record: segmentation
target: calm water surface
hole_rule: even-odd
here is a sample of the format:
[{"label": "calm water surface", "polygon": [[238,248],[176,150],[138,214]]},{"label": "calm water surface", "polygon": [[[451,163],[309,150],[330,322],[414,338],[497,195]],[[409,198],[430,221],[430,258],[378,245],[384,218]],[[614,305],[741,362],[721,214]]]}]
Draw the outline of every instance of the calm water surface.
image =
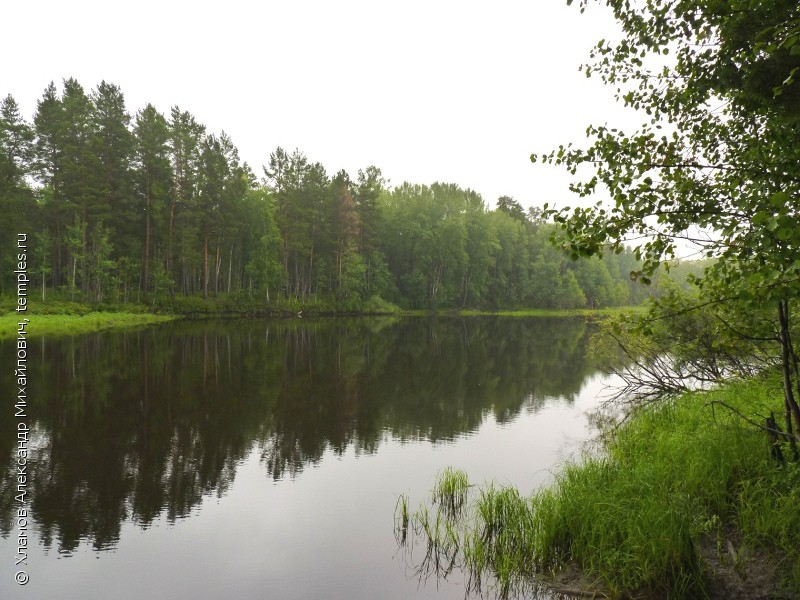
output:
[{"label": "calm water surface", "polygon": [[[398,493],[410,494],[412,505],[427,498],[437,473],[447,465],[465,469],[472,482],[512,483],[526,493],[549,481],[553,469],[576,451],[589,434],[585,411],[595,405],[605,382],[584,357],[588,326],[580,319],[513,319],[475,318],[191,322],[175,323],[141,331],[34,340],[29,358],[28,414],[35,427],[29,473],[30,544],[29,583],[23,588],[15,583],[16,524],[15,481],[6,476],[0,490],[0,598],[106,599],[315,599],[464,598],[463,578],[458,573],[443,581],[420,582],[394,539],[393,516]],[[0,344],[3,368],[0,383],[5,405],[0,423],[0,450],[10,466],[16,445],[12,343]]]}]

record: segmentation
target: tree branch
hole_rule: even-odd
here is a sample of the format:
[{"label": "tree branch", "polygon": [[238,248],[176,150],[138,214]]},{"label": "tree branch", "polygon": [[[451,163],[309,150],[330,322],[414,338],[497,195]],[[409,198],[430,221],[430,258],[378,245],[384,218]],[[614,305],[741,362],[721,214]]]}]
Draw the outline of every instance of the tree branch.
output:
[{"label": "tree branch", "polygon": [[761,425],[744,415],[734,408],[722,401],[714,400],[704,406],[711,406],[713,411],[715,405],[719,405],[727,409],[746,422],[756,428],[767,432],[772,433],[785,439],[791,441],[794,437],[779,429],[771,428]]}]

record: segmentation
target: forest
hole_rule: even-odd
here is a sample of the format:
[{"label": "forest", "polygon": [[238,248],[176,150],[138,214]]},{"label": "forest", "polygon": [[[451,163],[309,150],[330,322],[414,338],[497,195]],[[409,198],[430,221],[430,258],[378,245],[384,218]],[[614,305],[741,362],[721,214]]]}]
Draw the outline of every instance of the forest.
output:
[{"label": "forest", "polygon": [[639,266],[636,250],[624,247],[599,259],[574,257],[549,243],[555,225],[544,221],[540,208],[525,209],[517,200],[503,195],[491,210],[479,193],[448,183],[388,185],[379,168],[369,165],[352,177],[342,169],[334,174],[299,150],[287,151],[279,147],[270,153],[259,177],[241,158],[227,133],[212,133],[189,112],[174,106],[166,116],[149,104],[131,116],[120,87],[103,81],[89,92],[72,77],[59,88],[52,82],[46,87],[29,122],[10,93],[0,104],[0,200],[5,220],[0,242],[3,248],[0,293],[13,293],[16,234],[28,234],[31,287],[44,302],[49,297],[92,303],[166,302],[194,298],[196,304],[222,296],[244,299],[266,306],[320,304],[340,310],[361,310],[367,307],[507,309],[530,308],[590,308],[639,304],[649,291],[630,279]]}]

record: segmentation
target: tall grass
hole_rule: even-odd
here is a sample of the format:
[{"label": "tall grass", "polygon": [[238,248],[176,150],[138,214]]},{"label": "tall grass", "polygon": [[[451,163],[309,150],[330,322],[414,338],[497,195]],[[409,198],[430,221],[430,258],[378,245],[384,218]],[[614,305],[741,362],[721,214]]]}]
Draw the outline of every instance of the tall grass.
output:
[{"label": "tall grass", "polygon": [[95,312],[80,314],[46,314],[24,313],[20,316],[17,312],[0,315],[0,339],[16,336],[17,332],[18,322],[21,318],[26,317],[30,319],[27,329],[28,335],[32,337],[42,335],[75,335],[115,328],[133,327],[169,321],[176,318],[172,316],[141,313]]},{"label": "tall grass", "polygon": [[398,545],[403,546],[407,542],[410,518],[408,504],[408,496],[402,494],[398,497],[395,509],[395,537]]},{"label": "tall grass", "polygon": [[495,585],[501,597],[532,583],[532,578],[551,575],[569,563],[579,566],[591,588],[612,597],[662,595],[674,598],[705,597],[709,570],[701,551],[716,537],[718,552],[725,555],[733,529],[743,557],[764,549],[777,558],[783,586],[792,595],[800,592],[800,465],[781,465],[771,460],[765,434],[738,417],[728,406],[756,421],[781,405],[780,385],[774,380],[733,383],[723,390],[685,395],[673,402],[639,412],[607,439],[604,452],[564,466],[552,486],[523,499],[514,488],[489,486],[453,510],[440,498],[445,488],[455,495],[470,487],[465,478],[448,471],[440,476],[433,493],[435,514],[425,509],[425,525],[415,531],[447,541],[450,569],[454,562],[467,573],[472,586]]},{"label": "tall grass", "polygon": [[438,475],[432,495],[433,503],[439,506],[442,511],[450,518],[456,518],[460,513],[467,498],[467,493],[470,486],[467,475],[464,471],[448,467]]},{"label": "tall grass", "polygon": [[779,562],[778,566],[785,576],[786,587],[800,598],[800,464],[788,464],[780,471],[772,470],[767,472],[761,477],[755,477],[743,482],[739,489],[736,503],[740,506],[737,516],[737,523],[746,537],[746,542],[755,547],[778,547]]}]

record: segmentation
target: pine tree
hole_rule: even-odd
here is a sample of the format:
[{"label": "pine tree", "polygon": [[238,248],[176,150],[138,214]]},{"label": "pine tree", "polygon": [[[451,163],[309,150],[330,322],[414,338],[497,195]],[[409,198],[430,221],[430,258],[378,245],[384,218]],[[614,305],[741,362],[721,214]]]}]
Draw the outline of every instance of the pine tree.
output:
[{"label": "pine tree", "polygon": [[[168,221],[168,209],[170,202],[170,189],[172,185],[172,167],[170,163],[169,126],[163,115],[158,112],[152,104],[148,105],[136,114],[134,129],[135,147],[133,167],[134,171],[134,187],[137,199],[137,208],[134,221],[140,228],[140,238],[142,238],[142,280],[146,288],[150,283],[151,264],[159,241],[157,232],[163,232]],[[162,255],[166,260],[166,248],[162,248]]]},{"label": "pine tree", "polygon": [[4,225],[0,231],[0,247],[5,249],[2,253],[0,284],[0,289],[4,289],[6,284],[10,284],[16,261],[16,253],[10,250],[15,246],[16,233],[27,232],[34,225],[33,221],[35,206],[33,194],[26,180],[32,169],[33,132],[31,128],[21,117],[17,103],[9,94],[0,104],[0,214],[4,214]]},{"label": "pine tree", "polygon": [[125,255],[135,254],[138,247],[138,232],[135,227],[137,221],[133,197],[133,184],[130,164],[134,149],[134,138],[130,130],[131,118],[126,109],[123,93],[118,86],[102,81],[91,95],[92,109],[92,148],[99,162],[98,166],[100,170],[96,177],[98,186],[97,209],[96,218],[104,220],[115,234],[115,244],[117,251]]}]

